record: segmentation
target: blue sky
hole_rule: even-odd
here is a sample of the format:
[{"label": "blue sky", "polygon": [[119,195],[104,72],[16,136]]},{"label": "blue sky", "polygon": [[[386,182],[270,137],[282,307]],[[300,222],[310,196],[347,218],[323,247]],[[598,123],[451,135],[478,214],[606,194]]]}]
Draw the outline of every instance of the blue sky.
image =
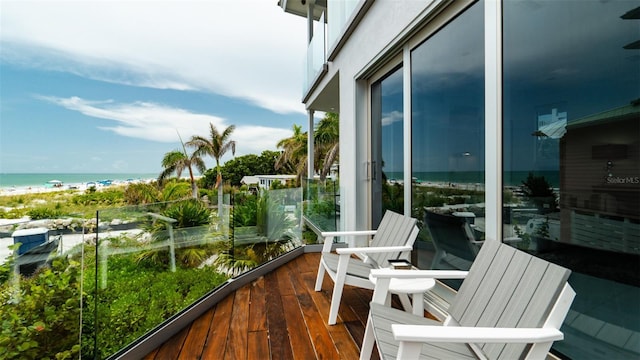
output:
[{"label": "blue sky", "polygon": [[306,125],[306,117],[301,99],[302,70],[306,33],[305,19],[284,13],[275,0],[149,1],[141,0],[116,1],[0,1],[0,173],[158,173],[163,154],[179,147],[178,132],[185,141],[195,134],[207,135],[209,122],[222,129],[233,123],[237,127],[232,137],[237,143],[236,156],[274,149],[280,139],[290,136],[293,123]]}]

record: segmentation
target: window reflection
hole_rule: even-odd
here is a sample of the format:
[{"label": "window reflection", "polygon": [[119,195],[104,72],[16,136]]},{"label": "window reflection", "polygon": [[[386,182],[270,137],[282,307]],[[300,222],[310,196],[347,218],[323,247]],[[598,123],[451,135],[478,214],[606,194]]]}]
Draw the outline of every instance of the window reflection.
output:
[{"label": "window reflection", "polygon": [[631,339],[640,337],[640,267],[640,91],[640,55],[633,44],[640,40],[640,11],[635,1],[587,1],[575,2],[505,1],[503,6],[504,130],[504,235],[518,240],[514,245],[574,270],[571,281],[578,294],[564,327],[565,341],[556,343],[553,348],[572,358],[627,358],[640,356],[640,343]]},{"label": "window reflection", "polygon": [[399,68],[384,80],[381,85],[382,96],[381,123],[381,133],[382,157],[381,161],[382,175],[382,196],[383,212],[388,209],[399,213],[403,213],[403,180],[404,176],[403,155],[403,146],[404,142],[403,129],[403,95],[402,68]]},{"label": "window reflection", "polygon": [[372,85],[372,168],[373,187],[372,202],[374,208],[372,212],[373,223],[377,224],[386,210],[391,210],[401,214],[404,212],[403,183],[404,174],[403,151],[404,143],[403,126],[403,72],[401,66],[388,74],[382,79]]},{"label": "window reflection", "polygon": [[412,82],[412,215],[421,221],[421,232],[417,242],[418,254],[418,266],[422,268],[443,268],[468,269],[484,237],[484,74],[483,3],[479,1],[411,52]]}]

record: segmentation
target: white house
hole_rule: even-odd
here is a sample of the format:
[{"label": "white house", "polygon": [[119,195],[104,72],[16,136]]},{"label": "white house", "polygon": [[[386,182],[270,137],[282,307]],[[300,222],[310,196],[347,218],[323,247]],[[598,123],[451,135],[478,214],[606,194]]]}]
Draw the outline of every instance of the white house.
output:
[{"label": "white house", "polygon": [[245,176],[241,179],[241,183],[247,185],[257,185],[259,189],[270,189],[273,182],[278,181],[283,184],[286,184],[296,179],[296,175],[255,175],[251,176]]}]

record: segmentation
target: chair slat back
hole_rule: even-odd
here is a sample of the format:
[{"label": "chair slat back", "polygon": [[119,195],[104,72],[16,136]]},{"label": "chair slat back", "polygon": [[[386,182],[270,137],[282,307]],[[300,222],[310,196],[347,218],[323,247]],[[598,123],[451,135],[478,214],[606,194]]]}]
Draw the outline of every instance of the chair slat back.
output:
[{"label": "chair slat back", "polygon": [[[375,247],[413,245],[416,236],[413,232],[416,226],[417,220],[408,216],[401,215],[392,211],[387,210],[373,238],[370,246]],[[388,259],[395,259],[400,256],[400,252],[394,252],[388,253],[384,253],[370,254],[370,258],[377,263],[378,266],[383,267],[389,266]]]},{"label": "chair slat back", "polygon": [[[480,251],[450,308],[450,314],[455,321],[462,326],[493,327],[541,327],[547,318],[570,274],[569,270],[495,241],[486,241]],[[510,359],[522,357],[528,350],[528,345],[512,344],[477,344],[490,359]]]}]

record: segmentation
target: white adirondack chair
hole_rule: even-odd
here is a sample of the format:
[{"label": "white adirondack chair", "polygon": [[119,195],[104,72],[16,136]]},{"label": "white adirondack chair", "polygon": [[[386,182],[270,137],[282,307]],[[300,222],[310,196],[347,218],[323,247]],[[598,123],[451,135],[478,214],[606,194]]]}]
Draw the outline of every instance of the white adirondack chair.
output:
[{"label": "white adirondack chair", "polygon": [[[369,279],[370,270],[389,266],[388,259],[406,258],[411,250],[419,231],[416,225],[416,219],[387,210],[377,230],[326,232],[321,233],[324,238],[324,244],[315,286],[315,291],[321,291],[325,271],[334,282],[328,324],[332,325],[336,323],[340,303],[344,285],[349,285],[373,290],[374,286]],[[335,236],[362,236],[364,235],[374,235],[369,247],[343,248],[336,249],[336,254],[330,252]],[[351,256],[355,254],[364,255],[364,259]]]},{"label": "white adirondack chair", "polygon": [[[563,340],[563,333],[559,330],[576,293],[566,281],[571,271],[495,241],[487,241],[483,246],[469,271],[429,270],[398,270],[382,269],[372,271],[372,277],[376,277],[376,284],[362,347],[360,359],[369,359],[375,342],[382,359],[417,359],[421,358],[438,359],[545,359],[554,341]],[[449,309],[449,317],[442,323],[385,306],[390,280],[394,278],[414,278],[418,277],[457,278],[465,279]]]}]

